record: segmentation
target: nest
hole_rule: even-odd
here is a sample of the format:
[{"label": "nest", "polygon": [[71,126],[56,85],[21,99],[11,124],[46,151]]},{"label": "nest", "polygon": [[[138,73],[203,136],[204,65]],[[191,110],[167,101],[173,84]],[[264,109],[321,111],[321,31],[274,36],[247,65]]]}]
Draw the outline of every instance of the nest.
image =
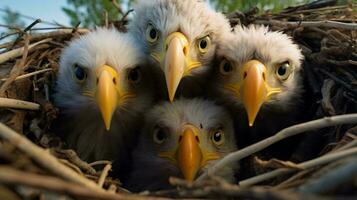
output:
[{"label": "nest", "polygon": [[[51,101],[52,87],[58,68],[58,61],[62,49],[69,40],[89,31],[88,29],[56,27],[54,31],[31,34],[32,27],[40,21],[36,21],[27,28],[16,32],[16,37],[13,41],[1,44],[0,67],[0,199],[22,199],[56,197],[70,197],[82,199],[135,199],[150,198],[154,199],[167,198],[236,198],[263,199],[294,199],[303,197],[315,199],[342,197],[352,197],[357,195],[357,127],[343,123],[357,124],[356,116],[352,115],[324,119],[312,122],[313,126],[306,130],[325,127],[330,123],[338,125],[307,132],[301,147],[312,159],[299,164],[272,159],[268,161],[254,159],[255,167],[269,169],[270,172],[240,181],[238,185],[229,184],[217,177],[212,176],[204,181],[189,183],[177,178],[170,179],[170,183],[178,187],[172,190],[133,194],[121,187],[120,181],[110,177],[111,163],[107,161],[100,161],[89,163],[82,161],[73,150],[66,149],[65,143],[49,131],[52,121],[56,118],[58,111]],[[300,46],[304,55],[305,88],[310,98],[305,100],[311,105],[306,114],[311,119],[357,112],[357,23],[356,4],[336,5],[336,1],[318,1],[309,4],[288,8],[276,14],[267,13],[259,14],[256,8],[246,13],[235,12],[228,15],[232,26],[239,24],[266,24],[273,30],[281,31],[291,35]],[[247,147],[253,149],[249,155],[269,145],[268,142]],[[125,21],[114,22],[121,30],[125,30]],[[308,123],[294,128],[306,127]]]}]

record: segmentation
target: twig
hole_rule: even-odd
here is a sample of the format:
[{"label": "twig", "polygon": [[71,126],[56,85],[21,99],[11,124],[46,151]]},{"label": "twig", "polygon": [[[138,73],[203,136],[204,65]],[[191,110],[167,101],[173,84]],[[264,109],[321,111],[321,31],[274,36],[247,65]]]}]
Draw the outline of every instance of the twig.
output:
[{"label": "twig", "polygon": [[26,35],[25,39],[25,43],[21,60],[19,61],[21,62],[17,62],[11,71],[10,74],[9,78],[1,85],[0,90],[0,97],[3,96],[5,96],[5,94],[4,94],[10,85],[14,80],[17,76],[18,76],[23,72],[26,65],[26,62],[29,50],[29,46],[30,36],[28,35]]},{"label": "twig", "polygon": [[89,166],[94,167],[92,166],[101,165],[105,165],[110,164],[113,162],[106,160],[99,160],[101,161],[97,161],[90,163],[89,162]]},{"label": "twig", "polygon": [[52,172],[57,175],[65,179],[70,181],[90,188],[94,191],[104,191],[99,187],[94,182],[87,179],[79,175],[74,171],[63,164],[56,158],[50,154],[50,152],[43,149],[34,144],[26,138],[20,135],[2,123],[0,123],[0,137],[7,140],[12,144],[24,152],[44,167]]},{"label": "twig", "polygon": [[108,175],[109,171],[112,169],[112,165],[111,164],[107,164],[102,171],[100,176],[98,182],[99,187],[103,187],[105,180]]},{"label": "twig", "polygon": [[68,35],[73,34],[73,30],[75,30],[76,33],[86,33],[90,31],[89,29],[82,28],[78,28],[76,29],[66,29],[55,31],[42,33],[34,34],[32,36],[32,40],[40,40],[46,38],[59,37]]},{"label": "twig", "polygon": [[19,109],[34,110],[38,110],[40,109],[40,105],[36,103],[24,101],[16,99],[4,98],[0,97],[0,108],[14,108]]},{"label": "twig", "polygon": [[103,12],[104,27],[108,28],[109,26],[108,13],[105,9]]},{"label": "twig", "polygon": [[13,48],[13,46],[17,44],[17,43],[24,34],[27,34],[25,33],[33,28],[31,27],[33,27],[37,24],[41,22],[41,19],[37,19],[35,20],[28,26],[22,31],[21,31],[10,48],[9,49]]},{"label": "twig", "polygon": [[138,200],[147,199],[162,200],[166,198],[146,197],[148,196],[142,197],[137,195],[123,194],[114,194],[110,192],[106,192],[103,190],[93,190],[89,188],[76,184],[62,180],[58,178],[48,176],[40,175],[32,173],[19,171],[9,167],[5,167],[1,166],[0,169],[0,182],[2,183],[18,185],[23,185],[31,187],[53,191],[63,194],[68,194],[72,195],[81,199],[89,199],[112,200],[120,200],[127,199]]},{"label": "twig", "polygon": [[[352,148],[347,150],[341,151],[335,153],[327,154],[318,158],[298,164],[298,167],[306,169],[331,162],[338,159],[353,155],[357,153],[357,147]],[[239,182],[240,187],[248,187],[257,183],[268,180],[272,178],[290,173],[295,171],[297,171],[293,169],[289,169],[285,168],[286,169],[279,169],[256,176]]]},{"label": "twig", "polygon": [[[55,153],[63,154],[62,156],[69,160],[72,163],[77,166],[82,170],[83,170],[87,173],[92,174],[90,175],[94,175],[96,174],[96,170],[92,167],[86,162],[80,159],[76,152],[70,149],[55,149],[54,152]],[[58,157],[57,154],[56,157]]]},{"label": "twig", "polygon": [[347,23],[332,21],[327,20],[323,21],[302,21],[290,22],[286,22],[275,20],[271,20],[267,21],[263,20],[256,20],[255,23],[269,25],[275,25],[280,26],[293,28],[300,27],[314,27],[333,28],[351,30],[357,30],[357,24],[355,23]]},{"label": "twig", "polygon": [[316,69],[319,73],[320,72],[327,76],[333,80],[338,84],[344,87],[345,88],[355,96],[353,97],[357,97],[357,93],[353,88],[353,86],[345,82],[345,81],[329,72],[326,70],[322,68],[318,68]]},{"label": "twig", "polygon": [[120,21],[123,21],[121,22],[125,21],[126,17],[132,12],[135,10],[134,9],[131,9],[129,10],[125,13]]},{"label": "twig", "polygon": [[[17,57],[23,54],[24,51],[24,47],[23,47],[16,49],[0,54],[0,64],[1,64],[9,60]],[[48,39],[45,39],[35,43],[28,46],[28,50],[30,50],[36,46],[40,44],[42,44],[48,42],[52,40],[51,38],[46,38]]]},{"label": "twig", "polygon": [[357,123],[357,114],[347,114],[343,115],[339,115],[331,117],[327,117],[295,125],[289,127],[282,130],[276,134],[259,142],[249,146],[243,149],[229,154],[211,167],[198,178],[197,181],[200,181],[206,178],[210,175],[214,175],[221,170],[227,166],[234,164],[240,160],[273,144],[279,141],[292,136],[308,131],[321,128],[344,124],[352,124]]},{"label": "twig", "polygon": [[79,174],[83,175],[83,173],[79,167],[74,164],[73,164],[69,161],[65,159],[59,159],[60,162],[61,160],[61,162],[75,171]]},{"label": "twig", "polygon": [[[48,68],[46,69],[44,69],[36,71],[22,75],[19,76],[14,79],[14,80],[18,80],[26,78],[39,74],[49,71],[51,71],[54,69]],[[4,79],[0,79],[1,81],[5,81],[8,79],[6,78],[2,78]]]},{"label": "twig", "polygon": [[274,158],[267,161],[261,159],[256,156],[254,158],[254,162],[262,168],[268,168],[272,169],[283,168],[288,168],[301,170],[303,168],[299,168],[299,166],[297,164],[290,161],[285,161],[279,160]]},{"label": "twig", "polygon": [[325,79],[323,85],[321,89],[322,98],[321,105],[324,111],[328,113],[330,115],[335,115],[336,113],[336,112],[331,102],[331,96],[332,88],[333,88],[335,84],[333,80],[329,79]]}]

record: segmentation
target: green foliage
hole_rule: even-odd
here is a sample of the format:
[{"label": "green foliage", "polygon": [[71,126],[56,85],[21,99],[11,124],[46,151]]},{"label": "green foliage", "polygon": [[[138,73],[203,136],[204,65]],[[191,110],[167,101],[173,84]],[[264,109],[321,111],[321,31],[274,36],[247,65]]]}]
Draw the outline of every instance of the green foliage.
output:
[{"label": "green foliage", "polygon": [[[94,27],[95,25],[99,25],[103,24],[104,14],[106,11],[108,15],[108,20],[111,21],[118,20],[121,16],[117,9],[113,5],[110,0],[67,0],[68,7],[62,7],[62,10],[67,14],[70,19],[71,26],[74,26],[81,22],[81,26],[88,27]],[[132,0],[116,0],[119,5],[128,5]]]},{"label": "green foliage", "polygon": [[256,7],[261,11],[265,11],[270,10],[274,12],[277,12],[284,8],[288,7],[289,6],[293,6],[304,3],[310,2],[313,0],[209,0],[209,1],[216,9],[227,13],[232,12],[236,10],[245,11],[247,11],[255,7]]}]

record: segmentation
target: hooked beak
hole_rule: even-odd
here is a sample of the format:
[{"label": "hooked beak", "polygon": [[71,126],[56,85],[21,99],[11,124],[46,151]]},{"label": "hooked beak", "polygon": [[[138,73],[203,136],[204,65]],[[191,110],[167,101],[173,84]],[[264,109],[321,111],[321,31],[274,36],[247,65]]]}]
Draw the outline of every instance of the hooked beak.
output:
[{"label": "hooked beak", "polygon": [[118,94],[117,85],[118,75],[116,71],[111,67],[106,65],[103,65],[96,70],[97,81],[96,100],[99,107],[105,124],[106,130],[109,130],[110,128],[112,116],[118,104]]},{"label": "hooked beak", "polygon": [[281,92],[281,88],[273,88],[268,85],[266,81],[266,67],[260,61],[256,60],[250,60],[243,65],[242,70],[242,82],[235,84],[227,85],[226,88],[234,91],[238,97],[240,97],[242,101],[248,116],[249,126],[253,126],[254,122],[259,111],[264,102],[268,101],[271,95],[277,93]]},{"label": "hooked beak", "polygon": [[171,161],[180,169],[183,176],[187,181],[192,182],[195,178],[198,172],[202,167],[206,165],[209,160],[215,160],[220,158],[219,154],[215,152],[209,152],[204,149],[204,146],[200,147],[200,138],[199,140],[200,129],[190,124],[186,124],[183,128],[183,130],[180,136],[178,141],[178,145],[176,149],[172,151],[162,152],[158,156],[169,159]]},{"label": "hooked beak", "polygon": [[164,70],[167,87],[170,101],[173,101],[177,89],[186,69],[187,63],[187,59],[186,59],[189,47],[189,43],[187,39],[183,34],[178,32],[174,32],[168,36],[165,43],[167,46],[166,54],[164,60]]},{"label": "hooked beak", "polygon": [[199,146],[199,142],[198,137],[197,138],[194,131],[191,127],[187,127],[184,131],[181,137],[182,137],[177,150],[177,160],[179,168],[180,168],[183,175],[186,180],[192,182],[201,166],[202,160],[202,152]]}]

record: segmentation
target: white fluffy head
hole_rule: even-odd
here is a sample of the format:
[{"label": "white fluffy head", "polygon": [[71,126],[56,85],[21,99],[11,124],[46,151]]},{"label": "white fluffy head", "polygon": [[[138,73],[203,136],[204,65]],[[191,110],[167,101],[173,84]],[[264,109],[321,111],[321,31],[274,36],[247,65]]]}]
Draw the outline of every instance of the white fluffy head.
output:
[{"label": "white fluffy head", "polygon": [[[135,42],[129,34],[121,33],[113,29],[108,29],[100,28],[70,42],[61,55],[59,71],[54,99],[61,112],[60,118],[62,123],[58,124],[59,128],[67,136],[67,141],[71,147],[76,149],[82,159],[92,160],[105,159],[120,159],[118,154],[125,155],[132,144],[130,138],[135,137],[135,130],[140,128],[141,120],[141,114],[152,104],[154,97],[153,85],[150,66],[143,62],[143,58],[140,51],[136,48]],[[109,133],[105,128],[97,99],[94,94],[97,90],[97,80],[96,69],[104,65],[110,66],[117,74],[116,86],[124,91],[133,94],[131,97],[121,99],[122,103],[118,105],[112,116],[112,124]],[[79,67],[85,72],[86,78],[80,81],[76,78],[75,69]],[[135,82],[129,80],[129,76],[132,70],[139,72],[140,78]]]},{"label": "white fluffy head", "polygon": [[[218,74],[218,83],[221,87],[224,83],[235,82],[242,78],[240,75],[240,70],[243,64],[252,59],[258,60],[266,66],[267,70],[267,75],[266,80],[269,86],[282,88],[283,92],[273,95],[270,100],[263,105],[263,107],[271,106],[279,104],[279,108],[287,108],[296,102],[292,99],[300,96],[302,92],[301,61],[304,58],[297,44],[296,46],[291,37],[283,33],[274,31],[269,31],[268,27],[257,25],[252,25],[248,27],[243,27],[239,25],[235,27],[235,28],[233,33],[226,33],[225,40],[222,40],[217,51],[217,57],[219,61],[216,67],[216,72]],[[276,73],[277,67],[284,62],[288,62],[293,67],[293,71],[287,80],[283,81],[277,78]],[[231,63],[233,70],[231,73],[224,75],[219,71],[219,64],[222,59],[226,59]],[[232,96],[232,94],[227,92],[224,96]]]},{"label": "white fluffy head", "polygon": [[[113,29],[98,28],[98,29],[82,36],[70,42],[68,46],[63,51],[61,57],[57,83],[55,101],[58,106],[68,108],[78,108],[79,106],[92,104],[94,99],[88,96],[82,95],[85,91],[93,92],[96,84],[95,69],[104,65],[110,65],[120,76],[119,84],[128,89],[133,86],[128,83],[126,74],[132,69],[139,66],[141,63],[142,58],[141,53],[136,47],[133,39],[129,34],[121,33]],[[84,83],[78,83],[74,77],[74,70],[76,65],[80,66],[86,70],[87,78]]]},{"label": "white fluffy head", "polygon": [[[194,0],[138,0],[134,7],[135,15],[132,22],[129,25],[129,31],[134,34],[147,55],[153,52],[161,52],[165,46],[163,44],[166,37],[171,33],[178,31],[182,32],[187,38],[190,44],[190,54],[191,58],[200,61],[204,67],[198,68],[192,71],[193,74],[205,69],[212,60],[214,56],[217,42],[221,39],[222,36],[221,31],[230,30],[230,27],[228,21],[223,14],[216,12],[210,8],[208,6],[204,1]],[[146,39],[145,33],[149,23],[153,25],[159,32],[159,40],[154,44],[149,44]],[[200,54],[197,49],[197,42],[196,41],[208,35],[211,37],[212,44],[209,50],[204,54]]]}]

